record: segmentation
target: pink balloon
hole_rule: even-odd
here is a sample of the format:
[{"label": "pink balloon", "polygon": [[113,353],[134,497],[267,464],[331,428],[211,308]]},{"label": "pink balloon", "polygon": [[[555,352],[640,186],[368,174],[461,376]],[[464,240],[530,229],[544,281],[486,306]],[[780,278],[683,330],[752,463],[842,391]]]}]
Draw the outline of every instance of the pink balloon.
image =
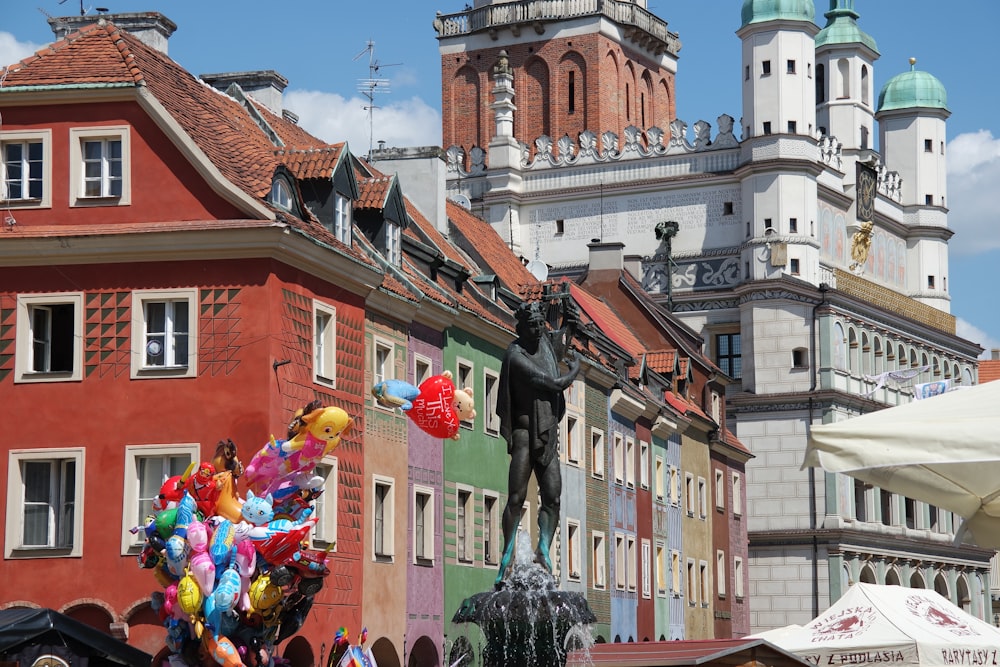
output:
[{"label": "pink balloon", "polygon": [[190,561],[190,570],[203,594],[206,596],[212,593],[215,585],[216,567],[211,555],[205,551],[200,551],[193,556]]},{"label": "pink balloon", "polygon": [[191,548],[195,552],[202,552],[206,551],[209,539],[206,525],[202,522],[197,520],[191,522],[188,527],[188,533],[187,538]]}]

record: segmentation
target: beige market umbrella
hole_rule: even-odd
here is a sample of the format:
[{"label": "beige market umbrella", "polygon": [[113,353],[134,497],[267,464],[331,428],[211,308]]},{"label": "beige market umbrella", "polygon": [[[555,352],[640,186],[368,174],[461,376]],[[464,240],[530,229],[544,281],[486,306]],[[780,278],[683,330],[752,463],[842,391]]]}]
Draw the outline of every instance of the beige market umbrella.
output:
[{"label": "beige market umbrella", "polygon": [[812,427],[802,468],[818,467],[831,472],[840,472],[890,491],[957,513],[965,519],[960,536],[982,547],[1000,549],[1000,380],[871,413],[841,422]]}]

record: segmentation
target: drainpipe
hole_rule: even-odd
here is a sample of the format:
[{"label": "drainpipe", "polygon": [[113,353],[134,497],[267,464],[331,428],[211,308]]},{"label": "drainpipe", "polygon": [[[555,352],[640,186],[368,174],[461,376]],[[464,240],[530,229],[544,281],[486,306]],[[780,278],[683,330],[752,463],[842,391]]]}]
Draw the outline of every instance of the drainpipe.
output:
[{"label": "drainpipe", "polygon": [[[818,565],[818,538],[816,533],[818,526],[816,495],[816,468],[811,466],[808,470],[808,479],[810,514],[810,528],[812,535],[812,548],[813,552],[812,567],[812,618],[818,617],[820,612],[819,602]],[[810,323],[810,367],[812,371],[812,377],[808,400],[807,440],[811,432],[814,416],[814,394],[818,385],[818,366],[816,332],[817,310],[826,303],[826,295],[829,289],[828,283],[823,282],[818,287],[821,297],[820,301],[813,307]]]}]

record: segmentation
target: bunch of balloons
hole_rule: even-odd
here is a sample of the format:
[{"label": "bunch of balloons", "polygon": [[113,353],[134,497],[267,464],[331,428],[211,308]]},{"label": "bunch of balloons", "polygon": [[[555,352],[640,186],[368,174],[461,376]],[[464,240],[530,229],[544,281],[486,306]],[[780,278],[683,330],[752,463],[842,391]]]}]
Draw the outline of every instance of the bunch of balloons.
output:
[{"label": "bunch of balloons", "polygon": [[377,403],[383,407],[400,409],[423,431],[436,438],[460,440],[459,428],[462,421],[472,421],[476,415],[474,406],[473,391],[471,387],[456,389],[450,371],[445,371],[441,374],[429,377],[421,383],[419,387],[401,380],[391,379],[382,381],[372,387],[371,392]]},{"label": "bunch of balloons", "polygon": [[[145,545],[139,557],[140,567],[150,569],[162,588],[152,593],[152,603],[167,630],[167,646],[177,661],[198,665],[206,655],[225,667],[272,667],[274,646],[299,631],[328,573],[327,552],[304,548],[304,543],[315,522],[313,502],[323,491],[324,478],[315,475],[315,465],[336,448],[354,421],[344,410],[313,402],[297,413],[285,440],[270,439],[243,469],[232,441],[220,442],[214,460],[191,465],[185,473],[167,480],[153,504],[154,514],[134,530],[145,535]],[[245,497],[240,497],[239,486],[245,487]]]}]

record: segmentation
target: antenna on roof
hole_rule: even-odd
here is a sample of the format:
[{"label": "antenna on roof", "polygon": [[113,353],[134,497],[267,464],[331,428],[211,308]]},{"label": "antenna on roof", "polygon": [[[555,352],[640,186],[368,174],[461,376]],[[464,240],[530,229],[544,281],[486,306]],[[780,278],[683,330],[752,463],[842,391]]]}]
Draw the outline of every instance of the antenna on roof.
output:
[{"label": "antenna on roof", "polygon": [[385,67],[397,66],[403,63],[382,64],[374,58],[375,42],[369,39],[366,44],[366,48],[352,60],[356,61],[367,53],[369,57],[369,77],[358,81],[358,91],[364,95],[368,103],[362,107],[368,112],[369,126],[369,145],[368,158],[370,161],[373,151],[373,111],[379,107],[374,103],[375,93],[388,93],[390,81],[385,78],[379,78],[380,68]]},{"label": "antenna on roof", "polygon": [[[80,16],[85,16],[86,14],[86,10],[84,6],[84,0],[80,0]],[[59,0],[58,3],[59,5],[65,4],[66,0]]]}]

